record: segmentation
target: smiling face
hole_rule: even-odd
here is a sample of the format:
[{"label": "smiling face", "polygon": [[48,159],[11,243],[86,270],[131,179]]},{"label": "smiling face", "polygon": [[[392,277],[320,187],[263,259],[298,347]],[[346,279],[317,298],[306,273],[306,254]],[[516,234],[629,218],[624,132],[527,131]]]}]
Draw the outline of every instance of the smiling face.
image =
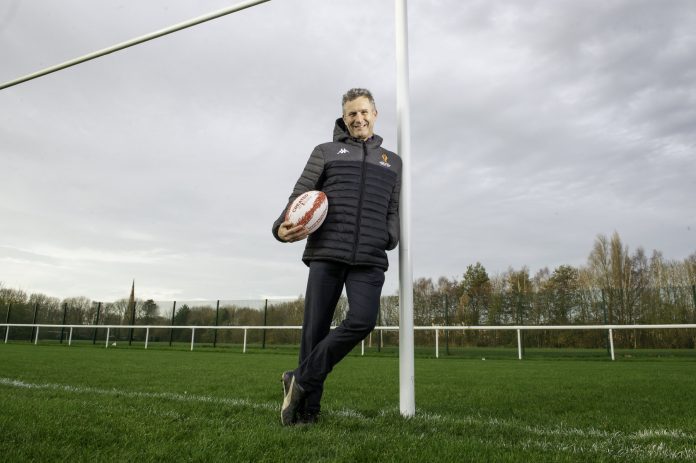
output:
[{"label": "smiling face", "polygon": [[374,133],[374,124],[378,114],[376,109],[367,97],[363,96],[346,102],[343,107],[343,119],[348,129],[351,136],[364,141],[370,138]]}]

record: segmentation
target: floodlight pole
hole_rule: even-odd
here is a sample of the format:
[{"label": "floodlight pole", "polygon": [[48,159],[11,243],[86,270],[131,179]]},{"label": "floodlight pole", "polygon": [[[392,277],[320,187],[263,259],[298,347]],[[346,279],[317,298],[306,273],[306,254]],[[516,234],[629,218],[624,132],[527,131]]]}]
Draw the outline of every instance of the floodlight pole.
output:
[{"label": "floodlight pole", "polygon": [[409,102],[408,35],[407,4],[406,0],[395,0],[397,81],[397,150],[402,159],[402,171],[400,205],[399,285],[399,316],[399,364],[400,386],[400,411],[402,416],[411,417],[415,415],[414,349],[413,302],[412,266],[410,248],[410,236],[411,222],[410,217],[411,195],[410,123]]}]

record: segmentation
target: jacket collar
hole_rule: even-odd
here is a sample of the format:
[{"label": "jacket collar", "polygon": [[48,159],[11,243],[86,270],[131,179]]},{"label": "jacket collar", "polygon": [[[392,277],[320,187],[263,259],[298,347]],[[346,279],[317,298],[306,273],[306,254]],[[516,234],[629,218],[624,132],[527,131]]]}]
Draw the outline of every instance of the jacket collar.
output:
[{"label": "jacket collar", "polygon": [[[363,141],[352,137],[349,132],[342,118],[338,118],[335,123],[333,134],[333,141],[360,146],[362,146]],[[383,139],[379,135],[373,134],[373,136],[366,141],[367,146],[371,148],[377,148],[381,146]]]}]

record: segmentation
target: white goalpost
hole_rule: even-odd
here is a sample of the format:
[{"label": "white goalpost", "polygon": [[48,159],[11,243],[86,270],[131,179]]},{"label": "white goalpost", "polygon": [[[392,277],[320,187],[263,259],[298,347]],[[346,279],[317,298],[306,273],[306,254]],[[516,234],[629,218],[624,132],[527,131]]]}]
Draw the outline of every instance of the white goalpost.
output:
[{"label": "white goalpost", "polygon": [[395,0],[397,81],[397,151],[403,160],[400,205],[399,284],[399,344],[400,410],[402,416],[409,417],[415,415],[414,343],[412,266],[410,251],[411,164],[410,153],[410,116],[408,50],[408,35],[407,0]]},{"label": "white goalpost", "polygon": [[166,35],[236,12],[270,1],[271,0],[247,0],[232,6],[173,25],[159,30],[88,54],[41,70],[4,83],[0,84],[0,90],[52,73],[105,55],[149,41],[162,36]]},{"label": "white goalpost", "polygon": [[[410,210],[411,200],[410,123],[409,90],[407,0],[395,0],[396,62],[397,138],[397,151],[403,160],[400,205],[399,286],[399,361],[400,411],[403,417],[412,417],[415,413],[414,346],[412,265],[410,251]],[[237,4],[112,46],[44,69],[1,84],[0,90],[109,54],[214,19],[266,2],[271,0],[248,0]]]}]

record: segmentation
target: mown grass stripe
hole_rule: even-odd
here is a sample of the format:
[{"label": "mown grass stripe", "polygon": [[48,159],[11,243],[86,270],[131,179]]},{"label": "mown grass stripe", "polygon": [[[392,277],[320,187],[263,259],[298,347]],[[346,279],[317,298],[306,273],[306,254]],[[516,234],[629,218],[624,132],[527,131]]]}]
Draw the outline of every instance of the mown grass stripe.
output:
[{"label": "mown grass stripe", "polygon": [[[499,442],[500,446],[511,449],[520,448],[576,454],[590,453],[641,459],[649,458],[680,461],[696,459],[696,435],[677,429],[646,429],[635,432],[606,431],[593,428],[566,427],[558,425],[549,427],[532,426],[515,420],[473,415],[463,416],[448,416],[419,411],[416,416],[404,421],[415,424],[421,423],[433,426],[478,426],[486,428],[502,428],[502,436],[507,431],[513,431],[537,437],[529,437],[517,442]],[[277,411],[280,403],[262,403],[240,398],[219,397],[183,393],[130,391],[115,388],[107,389],[51,383],[32,383],[12,378],[0,377],[0,386],[22,389],[59,391],[72,394],[91,394],[143,399],[156,399],[183,402],[207,403],[254,410]],[[327,415],[349,419],[366,420],[370,419],[358,411],[345,408],[334,410],[326,410]],[[398,408],[381,409],[377,416],[386,419],[400,419]],[[666,442],[645,442],[657,438],[670,440],[673,446],[669,447]],[[582,441],[567,442],[567,438],[578,438]],[[674,448],[675,445],[683,448]]]}]

